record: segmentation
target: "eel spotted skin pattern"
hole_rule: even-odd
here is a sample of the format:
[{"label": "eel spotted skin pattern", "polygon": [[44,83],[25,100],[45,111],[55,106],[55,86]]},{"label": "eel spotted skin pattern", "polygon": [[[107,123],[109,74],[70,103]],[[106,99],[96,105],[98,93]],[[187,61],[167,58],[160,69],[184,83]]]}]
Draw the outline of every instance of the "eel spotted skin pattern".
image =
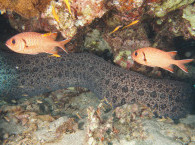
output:
[{"label": "eel spotted skin pattern", "polygon": [[86,53],[81,53],[63,54],[60,58],[50,57],[46,54],[34,55],[24,55],[0,51],[0,97],[8,97],[17,99],[23,96],[31,96],[38,95],[43,93],[73,86],[78,86],[88,88],[93,92],[101,99],[106,97],[115,107],[127,103],[139,102],[147,105],[159,113],[164,116],[168,116],[175,119],[185,116],[190,110],[192,106],[192,89],[189,84],[177,81],[160,79],[152,79],[135,72],[125,70],[106,61],[92,54]]}]

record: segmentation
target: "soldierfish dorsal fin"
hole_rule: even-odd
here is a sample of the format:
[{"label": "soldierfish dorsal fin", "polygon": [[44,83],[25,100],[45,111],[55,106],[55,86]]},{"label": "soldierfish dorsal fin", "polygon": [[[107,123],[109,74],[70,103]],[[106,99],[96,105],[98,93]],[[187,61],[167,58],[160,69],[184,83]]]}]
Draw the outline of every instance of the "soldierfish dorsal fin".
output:
[{"label": "soldierfish dorsal fin", "polygon": [[171,52],[167,52],[173,59],[177,53],[177,51],[169,51]]},{"label": "soldierfish dorsal fin", "polygon": [[188,71],[184,64],[188,63],[194,60],[192,59],[186,59],[182,60],[176,60],[175,65],[176,65],[185,72],[188,73]]},{"label": "soldierfish dorsal fin", "polygon": [[41,36],[46,37],[48,37],[54,40],[56,40],[57,34],[57,32],[52,33],[50,32],[51,33],[46,33],[41,35]]}]

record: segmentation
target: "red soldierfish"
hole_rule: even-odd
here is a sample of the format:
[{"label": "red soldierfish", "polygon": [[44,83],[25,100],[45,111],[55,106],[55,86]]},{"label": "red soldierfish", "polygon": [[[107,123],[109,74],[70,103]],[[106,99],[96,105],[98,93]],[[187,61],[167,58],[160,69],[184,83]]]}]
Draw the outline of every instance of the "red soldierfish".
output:
[{"label": "red soldierfish", "polygon": [[188,71],[184,65],[185,63],[189,63],[189,62],[193,61],[193,59],[175,60],[174,58],[177,53],[176,51],[167,52],[154,48],[149,47],[145,48],[142,48],[137,50],[133,52],[132,56],[133,60],[141,64],[143,64],[152,67],[159,67],[169,71],[173,73],[173,70],[172,65],[176,65],[185,72],[187,73]]},{"label": "red soldierfish", "polygon": [[67,53],[68,53],[64,46],[67,43],[72,39],[69,39],[61,41],[55,41],[56,37],[57,37],[57,33],[50,33],[42,34],[34,32],[24,32],[11,37],[8,41],[7,39],[6,46],[8,47],[13,51],[18,53],[27,54],[32,54],[47,53],[52,54],[55,56],[59,56],[56,47],[60,47],[61,48]]}]

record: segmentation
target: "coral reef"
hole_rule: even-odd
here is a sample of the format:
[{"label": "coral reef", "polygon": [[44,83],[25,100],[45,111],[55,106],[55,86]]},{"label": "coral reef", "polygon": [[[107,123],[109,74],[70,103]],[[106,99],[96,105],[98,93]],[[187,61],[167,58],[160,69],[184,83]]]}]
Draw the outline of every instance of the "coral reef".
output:
[{"label": "coral reef", "polygon": [[[94,99],[95,105],[83,108],[68,107],[71,110],[63,109],[63,107],[69,104],[79,104],[86,107],[85,103],[76,99],[65,101],[66,103],[57,109],[55,104],[61,104],[63,99],[66,100],[68,93],[70,98],[72,98],[71,94],[78,94],[78,91],[84,92],[82,89],[74,89],[70,88],[69,90],[58,91],[54,92],[48,97],[42,95],[28,100],[23,99],[12,101],[12,105],[9,104],[0,100],[0,104],[5,104],[0,107],[0,126],[1,130],[0,137],[0,143],[12,145],[18,144],[39,145],[43,144],[54,145],[60,145],[67,144],[71,145],[96,144],[111,144],[115,145],[122,144],[149,145],[147,144],[155,145],[162,142],[168,144],[193,144],[195,140],[195,132],[193,126],[195,125],[194,118],[195,116],[188,116],[188,118],[181,119],[179,124],[175,124],[170,118],[154,118],[153,112],[147,107],[145,105],[139,104],[124,105],[113,110],[108,110],[107,107],[110,104],[106,104],[102,101],[99,105]],[[48,112],[39,112],[39,109],[45,107],[38,107],[38,105],[47,106],[49,101],[50,100],[53,110],[48,108]],[[75,116],[70,117],[71,112],[77,112],[81,117]],[[92,98],[88,94],[85,100],[89,100]],[[58,114],[53,114],[54,110],[58,110]],[[78,99],[83,101],[83,98]],[[81,111],[85,114],[80,114]]]},{"label": "coral reef", "polygon": [[[108,19],[106,23],[108,27],[110,25],[109,31],[115,27],[120,24],[121,26],[130,24],[131,21],[145,19],[143,14],[150,14],[153,18],[153,16],[162,17],[168,13],[177,9],[181,9],[193,2],[193,0],[187,0],[183,1],[179,0],[175,1],[171,0],[167,0],[162,2],[161,0],[146,0],[148,1],[141,0],[137,1],[133,0],[108,0],[106,3],[102,0],[93,1],[89,0],[77,0],[69,1],[67,4],[65,0],[54,1],[50,0],[51,1],[43,0],[39,1],[33,0],[27,2],[23,0],[15,1],[7,0],[9,1],[0,1],[0,7],[1,11],[6,10],[10,20],[11,25],[16,29],[20,31],[40,31],[61,32],[63,37],[68,38],[75,36],[77,32],[79,27],[85,26],[89,24],[96,18],[101,18],[107,11],[111,11],[107,16]],[[193,6],[188,6],[183,11],[183,18],[189,21],[190,25],[186,26],[192,36],[194,36],[194,25],[193,19],[189,19],[191,14],[193,16]],[[22,16],[19,16],[13,13],[15,12]],[[157,23],[162,23],[160,19]],[[30,19],[24,19],[28,17]]]},{"label": "coral reef", "polygon": [[[148,8],[150,9],[146,12],[153,17],[156,17],[156,22],[154,22],[158,25],[152,24],[154,25],[154,29],[157,33],[159,30],[159,26],[161,26],[160,30],[161,29],[166,29],[166,33],[171,33],[166,35],[168,36],[169,34],[170,36],[175,35],[172,37],[184,36],[186,40],[187,39],[194,38],[194,18],[193,20],[194,3],[193,5],[194,0],[167,0],[160,3],[152,3]],[[161,34],[159,35],[162,35],[162,33],[160,32]]]},{"label": "coral reef", "polygon": [[194,5],[190,5],[183,9],[183,16],[182,17],[187,20],[187,21],[191,24],[187,26],[188,29],[191,35],[195,38],[195,14],[194,16],[195,12],[195,3]]},{"label": "coral reef", "polygon": [[[110,135],[109,136],[107,132],[113,132],[113,118],[111,117],[108,119],[103,121],[101,115],[101,108],[102,104],[101,103],[96,111],[93,107],[89,107],[87,110],[88,116],[87,124],[86,137],[86,141],[88,145],[90,145],[100,143],[106,142],[108,143],[110,139],[111,138],[115,137],[115,133],[110,133]],[[111,136],[113,137],[110,137]]]},{"label": "coral reef", "polygon": [[154,14],[158,17],[163,17],[168,13],[175,10],[187,5],[192,3],[195,1],[193,0],[167,0],[163,1],[163,3],[159,5],[155,5],[157,6],[155,8],[151,8],[154,10]]},{"label": "coral reef", "polygon": [[161,0],[112,0],[108,2],[107,7],[110,9],[108,10],[113,10],[112,13],[109,13],[108,16],[105,21],[107,21],[107,25],[110,26],[117,28],[117,27],[120,28],[124,29],[136,24],[140,22],[145,14],[148,13],[148,9],[150,8],[154,8],[155,6],[161,2]]},{"label": "coral reef", "polygon": [[104,8],[103,1],[104,0],[93,1],[89,0],[85,1],[79,0],[70,1],[70,5],[71,13],[70,13],[64,0],[60,0],[58,1],[52,1],[47,5],[46,9],[42,10],[42,11],[38,17],[29,19],[27,20],[19,16],[13,14],[9,14],[10,24],[11,22],[12,27],[19,30],[20,31],[40,31],[61,32],[61,33],[64,38],[68,38],[72,37],[77,33],[77,29],[82,26],[84,26],[91,23],[95,18],[99,18],[103,16],[103,15],[107,10],[108,9]]},{"label": "coral reef", "polygon": [[115,63],[119,65],[123,68],[128,69],[131,67],[132,67],[133,63],[133,61],[131,57],[131,51],[121,51],[115,56],[114,63]]},{"label": "coral reef", "polygon": [[[91,93],[86,94],[87,89],[75,88],[68,88],[70,89],[60,90],[52,93],[48,96],[43,96],[43,95],[31,98],[32,99],[21,99],[20,101],[12,100],[12,104],[8,105],[7,103],[0,100],[0,113],[1,115],[0,120],[1,124],[0,128],[2,129],[2,126],[6,126],[2,134],[0,134],[0,144],[3,138],[5,144],[16,144],[16,141],[19,145],[20,143],[27,144],[48,143],[54,142],[54,144],[65,137],[66,137],[66,134],[74,134],[78,129],[78,117],[83,118],[86,114],[86,108],[89,102],[95,106],[98,105],[99,101],[96,97],[92,97]],[[84,92],[82,93],[80,100],[78,96],[78,92]],[[71,142],[68,135],[65,142]],[[64,114],[68,115],[70,117],[60,117]],[[84,138],[84,134],[75,133],[78,134]],[[15,139],[16,136],[12,136],[12,134],[17,135],[17,142]],[[78,139],[78,143],[82,140]],[[68,103],[72,102],[71,105]],[[66,96],[71,96],[70,98]]]},{"label": "coral reef", "polygon": [[57,31],[61,32],[62,36],[66,38],[69,37],[73,37],[76,33],[77,28],[76,28],[74,20],[75,19],[73,15],[74,15],[74,13],[71,15],[68,10],[67,8],[66,10],[66,5],[63,0],[56,2],[55,1],[51,1],[50,5],[48,6],[46,11],[45,12],[41,14],[41,18],[47,20],[49,25],[52,26],[57,29]]},{"label": "coral reef", "polygon": [[[7,14],[9,18],[10,23],[13,27],[21,32],[24,31],[40,31],[61,32],[63,37],[67,38],[75,36],[72,40],[71,48],[75,51],[79,51],[88,50],[99,53],[107,49],[113,54],[115,63],[127,69],[131,68],[132,69],[143,73],[150,76],[163,76],[161,70],[148,68],[148,67],[141,66],[136,64],[132,67],[132,61],[129,56],[132,51],[144,47],[153,46],[165,50],[165,51],[176,50],[172,42],[175,37],[182,36],[186,39],[193,38],[193,19],[189,19],[192,14],[193,9],[189,9],[194,5],[187,6],[187,2],[176,11],[171,12],[165,17],[161,17],[159,18],[155,17],[156,8],[166,5],[172,1],[150,0],[145,1],[123,0],[108,0],[106,4],[103,0],[97,1],[81,1],[79,0],[69,1],[70,7],[70,11],[68,8],[64,0],[60,0],[58,1],[51,1],[45,10],[41,12],[40,17],[37,17],[26,19],[17,14],[8,12]],[[128,27],[123,27],[135,21],[133,20],[139,20],[137,23]],[[117,26],[120,26],[118,31],[111,33]],[[176,3],[171,5],[171,7],[177,6],[181,2]],[[93,21],[96,18],[101,18],[104,14],[104,18]],[[183,18],[181,16],[183,10]],[[88,26],[84,28],[81,26]]]},{"label": "coral reef", "polygon": [[85,49],[88,49],[92,51],[103,51],[107,49],[110,50],[111,48],[108,43],[104,40],[99,30],[98,29],[94,29],[90,34],[90,32],[86,34],[85,41],[84,43]]},{"label": "coral reef", "polygon": [[139,11],[144,2],[144,0],[113,0],[112,3],[113,6],[116,7],[117,10],[121,13],[122,13],[124,19],[125,17],[126,16],[131,16],[131,18],[139,17],[140,15],[140,11]]},{"label": "coral reef", "polygon": [[26,18],[29,18],[39,16],[41,12],[43,12],[46,8],[48,4],[49,4],[51,0],[27,0],[29,1],[23,0],[19,0],[15,1],[11,0],[0,0],[0,9],[3,9],[16,12],[17,13]]},{"label": "coral reef", "polygon": [[[77,37],[74,41],[85,40],[78,46],[76,41],[73,47],[80,47],[94,51],[104,51],[106,48],[114,54],[114,62],[127,69],[132,69],[146,74],[153,77],[155,76],[162,77],[163,71],[145,67],[136,64],[132,67],[132,59],[129,57],[134,50],[144,47],[150,46],[157,47],[166,51],[177,50],[177,46],[174,47],[173,41],[175,37],[184,37],[184,39],[190,39],[195,37],[194,31],[195,27],[194,9],[193,0],[146,0],[110,0],[106,1],[100,0],[93,1],[89,0],[73,0],[69,1],[70,8],[64,0],[60,0],[56,1],[52,0],[5,0],[0,0],[0,9],[2,15],[6,10],[9,21],[13,28],[21,32],[26,31],[41,31],[60,32],[64,38]],[[110,111],[110,106],[100,102],[97,97],[85,89],[77,88],[73,90],[69,88],[29,99],[11,100],[12,106],[8,105],[7,101],[1,100],[0,105],[5,105],[0,107],[0,144],[58,144],[98,144],[133,144],[138,145],[157,144],[162,142],[166,144],[194,144],[195,140],[195,130],[190,126],[195,126],[193,115],[189,126],[182,123],[174,124],[172,120],[155,118],[153,112],[142,104],[125,105]],[[188,74],[184,74],[179,70],[173,75],[177,76],[181,79],[191,78],[194,82],[194,68],[192,65]],[[122,26],[127,25],[131,22],[139,19],[139,22],[135,25],[122,29]],[[95,18],[102,18],[100,24],[89,26]],[[110,32],[119,25],[121,29],[111,34]],[[79,29],[84,26],[87,26],[88,31]],[[102,30],[97,28],[103,26]],[[166,78],[171,76],[166,74]],[[104,17],[102,16],[109,11]]]},{"label": "coral reef", "polygon": [[[104,34],[104,38],[108,43],[111,47],[111,51],[114,55],[114,63],[115,63],[126,69],[128,69],[132,67],[133,63],[131,56],[131,53],[137,49],[144,47],[150,46],[151,44],[142,25],[138,25],[140,26],[133,26],[127,29],[125,29],[121,31],[120,30],[110,35],[110,33],[106,33]],[[134,33],[134,31],[137,31],[137,33]],[[105,22],[108,23],[109,23],[109,21]]]}]

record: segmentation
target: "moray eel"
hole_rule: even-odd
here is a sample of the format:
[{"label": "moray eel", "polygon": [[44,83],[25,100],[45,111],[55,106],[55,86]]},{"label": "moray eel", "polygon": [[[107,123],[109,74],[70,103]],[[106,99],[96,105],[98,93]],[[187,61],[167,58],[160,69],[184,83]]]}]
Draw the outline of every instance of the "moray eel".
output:
[{"label": "moray eel", "polygon": [[62,55],[60,58],[48,57],[49,56],[44,54],[36,55],[25,55],[9,53],[1,51],[0,54],[0,62],[1,66],[0,71],[0,97],[9,97],[17,99],[23,96],[31,96],[38,95],[43,93],[73,86],[78,86],[88,88],[98,96],[101,99],[105,97],[116,107],[128,103],[133,103],[137,102],[145,104],[164,116],[168,116],[175,119],[185,116],[190,110],[192,106],[192,102],[191,97],[192,89],[190,85],[182,82],[170,80],[157,79],[153,79],[132,71],[125,70],[108,62],[92,54],[86,53],[74,53],[66,55]]}]

